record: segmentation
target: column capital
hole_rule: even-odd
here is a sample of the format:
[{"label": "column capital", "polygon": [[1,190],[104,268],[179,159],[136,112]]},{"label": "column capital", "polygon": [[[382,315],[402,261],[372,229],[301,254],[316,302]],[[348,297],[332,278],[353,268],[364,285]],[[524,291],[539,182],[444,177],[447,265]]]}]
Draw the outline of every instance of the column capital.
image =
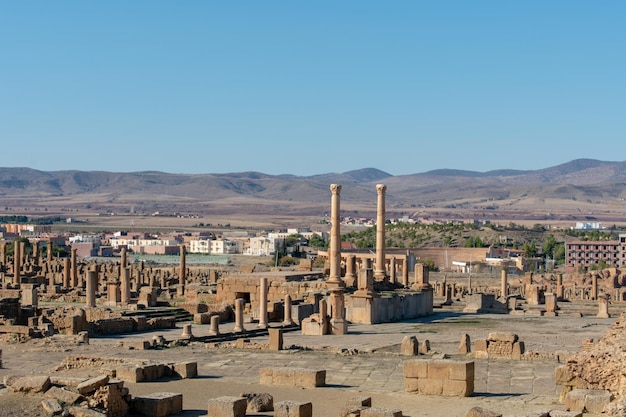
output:
[{"label": "column capital", "polygon": [[387,186],[384,184],[377,184],[376,187],[376,191],[377,189],[378,194],[382,194],[386,192]]},{"label": "column capital", "polygon": [[341,191],[342,187],[340,184],[331,184],[330,187],[330,192],[331,190],[332,194],[336,194],[339,195]]}]

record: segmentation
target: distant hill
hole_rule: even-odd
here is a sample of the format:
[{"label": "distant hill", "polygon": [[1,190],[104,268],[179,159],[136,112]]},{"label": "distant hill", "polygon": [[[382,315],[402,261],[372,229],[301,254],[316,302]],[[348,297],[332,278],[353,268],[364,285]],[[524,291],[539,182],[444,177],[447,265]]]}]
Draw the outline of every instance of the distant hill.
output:
[{"label": "distant hill", "polygon": [[246,214],[280,212],[290,215],[318,214],[328,210],[330,198],[329,183],[343,184],[341,196],[342,210],[363,213],[375,210],[376,198],[375,183],[387,184],[387,210],[398,215],[496,218],[502,216],[536,218],[598,218],[615,219],[626,216],[626,162],[609,162],[590,159],[579,159],[560,165],[537,170],[500,170],[481,172],[443,169],[409,175],[394,176],[373,167],[341,173],[329,173],[310,176],[280,175],[276,176],[255,172],[216,174],[173,174],[155,171],[123,173],[96,171],[91,172],[70,170],[48,172],[25,168],[0,168],[0,206],[71,207],[127,212],[132,205],[136,211],[148,213],[153,210],[204,213],[228,212]]}]

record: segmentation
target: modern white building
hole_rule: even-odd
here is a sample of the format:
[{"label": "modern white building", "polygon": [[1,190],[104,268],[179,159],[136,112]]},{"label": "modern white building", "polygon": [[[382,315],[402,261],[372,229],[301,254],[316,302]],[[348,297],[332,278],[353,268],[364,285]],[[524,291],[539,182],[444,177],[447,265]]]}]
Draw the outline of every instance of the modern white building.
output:
[{"label": "modern white building", "polygon": [[273,255],[275,252],[277,247],[283,244],[285,238],[275,237],[251,237],[250,240],[250,247],[246,250],[245,254],[250,255],[256,256],[260,256]]},{"label": "modern white building", "polygon": [[237,250],[238,246],[236,242],[226,239],[202,239],[198,240],[189,240],[189,252],[192,253],[217,254],[233,254],[238,252]]},{"label": "modern white building", "polygon": [[174,246],[179,245],[177,241],[173,239],[136,239],[120,237],[110,239],[110,245],[115,249],[121,246],[125,246],[129,249],[140,248],[138,247],[161,246]]}]

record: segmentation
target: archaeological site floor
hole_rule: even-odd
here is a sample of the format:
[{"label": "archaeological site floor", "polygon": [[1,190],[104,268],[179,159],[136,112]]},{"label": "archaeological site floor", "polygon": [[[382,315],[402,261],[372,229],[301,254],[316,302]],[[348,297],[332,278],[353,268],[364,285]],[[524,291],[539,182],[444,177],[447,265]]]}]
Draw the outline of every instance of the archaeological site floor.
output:
[{"label": "archaeological site floor", "polygon": [[[471,407],[478,406],[508,415],[537,410],[565,409],[558,401],[560,389],[554,382],[554,369],[568,354],[580,351],[582,339],[599,339],[614,322],[616,318],[600,319],[591,314],[580,317],[567,311],[570,306],[564,306],[558,317],[484,314],[464,314],[453,309],[438,310],[431,316],[404,322],[373,325],[351,325],[347,335],[303,336],[297,331],[284,333],[285,351],[267,351],[268,336],[253,338],[238,349],[233,342],[215,346],[192,342],[186,346],[144,350],[128,349],[133,343],[162,335],[169,341],[180,337],[183,323],[179,323],[175,329],[133,334],[91,338],[89,344],[77,344],[68,337],[60,335],[18,343],[5,337],[0,343],[3,354],[0,380],[9,375],[29,375],[54,374],[72,376],[90,376],[99,374],[99,369],[54,370],[67,356],[76,355],[110,358],[129,358],[164,361],[197,361],[199,377],[193,379],[167,380],[126,384],[133,396],[165,391],[183,393],[184,416],[206,416],[207,399],[227,395],[237,396],[244,392],[268,392],[274,396],[274,401],[293,400],[313,402],[313,416],[336,416],[343,405],[351,398],[357,396],[370,396],[374,406],[401,409],[405,416],[464,416]],[[452,358],[472,359],[458,354],[458,348],[462,335],[468,334],[472,340],[485,339],[490,332],[514,332],[525,344],[527,353],[537,353],[534,359],[518,360],[476,359],[475,395],[465,398],[448,398],[405,393],[403,385],[403,363],[408,357],[399,355],[399,347],[405,335],[416,336],[419,342],[430,341],[431,356],[447,355]],[[318,388],[279,387],[259,385],[259,369],[273,366],[288,366],[325,369],[327,386]],[[46,415],[34,399],[0,389],[0,416],[23,415],[26,409],[30,415]],[[194,337],[208,335],[209,326],[193,324]],[[225,323],[219,330],[227,333],[232,323]],[[257,416],[273,416],[268,411]],[[251,330],[255,323],[245,323]]]}]

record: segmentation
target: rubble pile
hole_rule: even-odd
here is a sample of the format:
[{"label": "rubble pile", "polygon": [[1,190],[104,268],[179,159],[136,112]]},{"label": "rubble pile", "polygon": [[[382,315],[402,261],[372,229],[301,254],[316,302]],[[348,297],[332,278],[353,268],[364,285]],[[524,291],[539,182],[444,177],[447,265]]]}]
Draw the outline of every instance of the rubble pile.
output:
[{"label": "rubble pile", "polygon": [[[555,383],[562,386],[561,400],[565,401],[571,392],[577,390],[602,390],[607,391],[621,404],[626,403],[623,394],[626,390],[626,339],[624,335],[626,331],[626,311],[624,311],[603,337],[596,343],[589,345],[588,340],[584,349],[568,358],[565,365],[558,367],[555,372]],[[613,404],[612,409],[617,405]]]}]

